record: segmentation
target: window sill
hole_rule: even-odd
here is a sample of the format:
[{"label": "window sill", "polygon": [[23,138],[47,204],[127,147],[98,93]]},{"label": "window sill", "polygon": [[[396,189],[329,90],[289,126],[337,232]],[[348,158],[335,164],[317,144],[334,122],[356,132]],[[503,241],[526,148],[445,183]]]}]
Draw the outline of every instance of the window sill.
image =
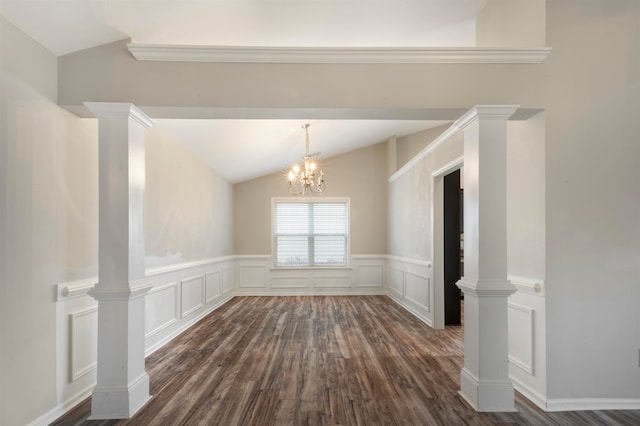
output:
[{"label": "window sill", "polygon": [[303,270],[307,271],[316,270],[340,270],[349,271],[353,269],[350,265],[330,266],[321,266],[315,265],[313,266],[273,266],[269,269],[272,271],[287,270]]}]

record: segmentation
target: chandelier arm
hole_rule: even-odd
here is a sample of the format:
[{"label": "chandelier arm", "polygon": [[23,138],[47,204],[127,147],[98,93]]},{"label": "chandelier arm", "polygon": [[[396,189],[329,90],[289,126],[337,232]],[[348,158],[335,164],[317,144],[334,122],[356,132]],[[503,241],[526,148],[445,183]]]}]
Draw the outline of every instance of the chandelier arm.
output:
[{"label": "chandelier arm", "polygon": [[318,168],[316,163],[313,160],[313,156],[318,154],[309,155],[309,149],[310,143],[308,129],[310,125],[307,123],[302,126],[305,130],[306,135],[305,142],[305,154],[302,169],[296,163],[288,173],[289,185],[288,192],[294,195],[305,195],[310,194],[317,195],[325,191],[325,187],[324,174],[322,170]]}]

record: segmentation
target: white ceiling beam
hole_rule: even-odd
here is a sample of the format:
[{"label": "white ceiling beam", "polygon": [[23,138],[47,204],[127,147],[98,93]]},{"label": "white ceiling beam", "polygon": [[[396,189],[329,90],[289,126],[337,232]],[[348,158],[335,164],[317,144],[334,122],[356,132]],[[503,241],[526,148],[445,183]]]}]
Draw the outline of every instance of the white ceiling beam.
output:
[{"label": "white ceiling beam", "polygon": [[249,47],[176,45],[158,44],[144,44],[130,43],[127,48],[135,58],[142,61],[151,61],[261,63],[363,63],[371,64],[414,63],[542,63],[551,52],[551,47],[530,48],[476,47],[399,47],[395,48],[385,47]]}]

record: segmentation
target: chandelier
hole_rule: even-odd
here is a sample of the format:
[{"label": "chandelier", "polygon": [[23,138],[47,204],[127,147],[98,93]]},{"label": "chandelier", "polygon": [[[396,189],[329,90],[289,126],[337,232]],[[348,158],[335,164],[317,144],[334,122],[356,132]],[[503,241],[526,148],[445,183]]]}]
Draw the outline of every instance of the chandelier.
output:
[{"label": "chandelier", "polygon": [[289,193],[296,195],[319,194],[325,190],[324,174],[322,170],[318,169],[317,164],[313,161],[313,157],[317,156],[319,153],[309,154],[309,140],[308,129],[311,125],[307,123],[301,127],[305,129],[306,135],[306,149],[302,167],[297,164],[293,165],[288,174],[289,186]]}]

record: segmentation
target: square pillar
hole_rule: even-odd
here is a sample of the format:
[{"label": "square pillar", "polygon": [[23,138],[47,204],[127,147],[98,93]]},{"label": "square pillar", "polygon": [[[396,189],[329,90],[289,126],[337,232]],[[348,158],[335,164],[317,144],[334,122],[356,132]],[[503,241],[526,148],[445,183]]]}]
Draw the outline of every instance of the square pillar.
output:
[{"label": "square pillar", "polygon": [[507,119],[516,111],[517,106],[488,106],[475,106],[455,123],[464,133],[464,232],[465,274],[456,285],[464,292],[464,366],[461,373],[461,396],[478,411],[515,411],[513,385],[509,378],[508,349],[508,323],[507,306],[508,296],[516,290],[507,278],[506,168]]},{"label": "square pillar", "polygon": [[144,200],[145,190],[145,129],[151,126],[153,122],[140,110],[131,103],[92,103],[84,104],[98,118],[99,128],[99,271],[98,284],[89,292],[98,302],[98,339],[97,384],[92,393],[92,407],[90,419],[110,419],[129,418],[149,400],[149,378],[145,370],[145,295],[149,288],[144,282],[145,268]]}]

